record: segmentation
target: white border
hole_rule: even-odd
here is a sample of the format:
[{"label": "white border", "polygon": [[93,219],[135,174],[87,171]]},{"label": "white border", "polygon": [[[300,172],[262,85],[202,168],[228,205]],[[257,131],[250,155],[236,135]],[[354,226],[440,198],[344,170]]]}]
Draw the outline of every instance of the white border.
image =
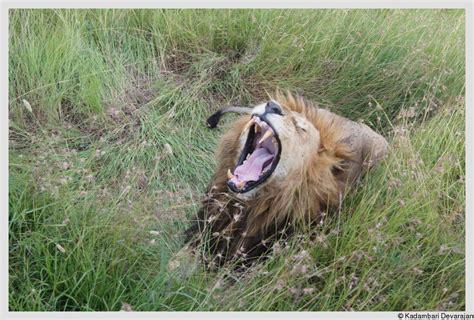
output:
[{"label": "white border", "polygon": [[[465,8],[466,35],[466,173],[466,313],[474,314],[474,286],[472,270],[473,264],[474,248],[472,244],[473,236],[472,228],[474,221],[472,214],[473,206],[472,197],[467,196],[473,189],[473,176],[472,172],[474,160],[473,129],[474,117],[472,89],[472,71],[473,3],[469,1],[386,1],[349,1],[269,0],[257,2],[253,0],[230,0],[215,2],[209,0],[196,2],[183,0],[149,1],[133,1],[128,0],[106,1],[88,0],[63,2],[57,1],[5,1],[1,0],[1,26],[2,44],[1,75],[2,105],[0,117],[2,122],[0,134],[0,143],[2,150],[0,160],[0,182],[1,186],[0,199],[2,218],[1,240],[2,244],[0,307],[2,318],[17,319],[50,319],[67,317],[72,319],[95,318],[117,319],[128,318],[163,318],[170,319],[193,318],[200,319],[221,318],[232,319],[251,318],[286,319],[295,317],[303,319],[398,319],[397,312],[232,312],[137,312],[130,313],[120,312],[35,312],[8,312],[8,305],[8,122],[8,38],[7,34],[8,22],[8,9],[13,8],[408,8]],[[445,314],[455,314],[449,312]]]},{"label": "white border", "polygon": [[451,1],[443,0],[416,0],[412,1],[406,0],[395,1],[385,0],[381,1],[375,0],[354,1],[342,0],[317,0],[313,1],[307,0],[259,0],[258,2],[254,0],[228,0],[224,1],[202,0],[197,1],[187,0],[164,0],[159,1],[143,0],[134,1],[126,0],[120,0],[112,1],[108,0],[100,1],[95,0],[65,1],[63,2],[56,0],[43,1],[39,0],[17,0],[1,1],[10,8],[214,8],[218,9],[231,8],[317,8],[321,9],[328,8],[416,8],[427,8],[431,9],[442,8],[465,8],[473,4],[468,0],[455,0]]}]

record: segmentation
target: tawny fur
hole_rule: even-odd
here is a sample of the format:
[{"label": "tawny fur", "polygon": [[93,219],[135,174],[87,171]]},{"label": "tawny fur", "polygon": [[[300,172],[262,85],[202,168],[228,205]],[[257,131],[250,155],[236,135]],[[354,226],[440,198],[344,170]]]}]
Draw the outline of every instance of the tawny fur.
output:
[{"label": "tawny fur", "polygon": [[277,93],[271,98],[276,101],[283,107],[304,116],[319,131],[320,137],[319,149],[313,151],[304,166],[281,182],[273,180],[264,184],[253,197],[244,201],[228,190],[226,173],[229,168],[235,168],[239,150],[239,138],[245,125],[250,118],[246,115],[237,120],[233,126],[221,139],[217,153],[218,166],[208,189],[201,209],[198,214],[196,224],[187,231],[192,249],[202,244],[206,247],[203,259],[210,264],[220,265],[229,260],[251,261],[265,252],[269,245],[286,231],[295,229],[319,220],[321,213],[329,208],[338,206],[348,187],[368,169],[381,159],[387,153],[387,145],[383,136],[379,142],[379,135],[368,128],[315,106],[302,98],[287,94]]}]

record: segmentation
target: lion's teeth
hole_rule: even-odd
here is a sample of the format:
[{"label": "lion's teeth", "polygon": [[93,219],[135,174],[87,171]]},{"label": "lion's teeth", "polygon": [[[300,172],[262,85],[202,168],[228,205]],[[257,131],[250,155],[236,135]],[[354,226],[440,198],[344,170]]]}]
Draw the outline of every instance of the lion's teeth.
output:
[{"label": "lion's teeth", "polygon": [[255,123],[255,118],[251,118],[247,123],[244,128],[243,130],[244,132],[248,130],[249,129],[251,125]]},{"label": "lion's teeth", "polygon": [[245,185],[245,181],[241,181],[237,183],[236,186],[239,190],[240,189]]},{"label": "lion's teeth", "polygon": [[229,180],[235,177],[234,176],[233,174],[232,174],[230,169],[228,169],[227,173],[227,177]]},{"label": "lion's teeth", "polygon": [[263,136],[259,141],[259,144],[266,140],[268,138],[272,136],[273,136],[273,131],[269,129],[270,130],[267,130]]}]

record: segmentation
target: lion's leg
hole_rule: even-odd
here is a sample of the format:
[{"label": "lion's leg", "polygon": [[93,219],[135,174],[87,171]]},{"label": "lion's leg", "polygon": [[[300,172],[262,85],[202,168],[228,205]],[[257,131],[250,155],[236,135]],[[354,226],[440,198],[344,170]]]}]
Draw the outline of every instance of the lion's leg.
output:
[{"label": "lion's leg", "polygon": [[388,143],[384,137],[374,131],[366,125],[348,120],[344,126],[344,142],[348,143],[354,153],[354,161],[350,163],[347,173],[347,180],[351,184],[357,181],[370,169],[378,164],[388,153]]},{"label": "lion's leg", "polygon": [[361,124],[362,135],[363,139],[363,150],[362,148],[363,156],[363,166],[366,171],[378,164],[388,153],[388,143],[384,137],[374,131],[365,124]]},{"label": "lion's leg", "polygon": [[359,123],[337,115],[325,109],[318,109],[318,114],[329,119],[339,120],[343,119],[341,129],[343,133],[342,142],[347,143],[353,151],[355,155],[355,161],[361,163],[353,165],[352,171],[349,175],[350,178],[356,178],[360,175],[361,171],[366,171],[379,163],[388,153],[388,143],[384,137],[373,130],[365,124]]}]

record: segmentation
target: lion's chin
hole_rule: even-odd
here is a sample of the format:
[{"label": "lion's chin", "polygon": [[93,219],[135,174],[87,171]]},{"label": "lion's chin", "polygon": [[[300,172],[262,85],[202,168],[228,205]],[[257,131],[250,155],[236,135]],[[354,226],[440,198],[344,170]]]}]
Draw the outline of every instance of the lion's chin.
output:
[{"label": "lion's chin", "polygon": [[268,179],[277,167],[281,152],[281,144],[278,135],[270,123],[263,120],[257,116],[253,116],[244,128],[243,132],[248,131],[246,142],[233,173],[228,168],[227,176],[228,180],[227,184],[230,190],[238,194],[248,193]]}]

